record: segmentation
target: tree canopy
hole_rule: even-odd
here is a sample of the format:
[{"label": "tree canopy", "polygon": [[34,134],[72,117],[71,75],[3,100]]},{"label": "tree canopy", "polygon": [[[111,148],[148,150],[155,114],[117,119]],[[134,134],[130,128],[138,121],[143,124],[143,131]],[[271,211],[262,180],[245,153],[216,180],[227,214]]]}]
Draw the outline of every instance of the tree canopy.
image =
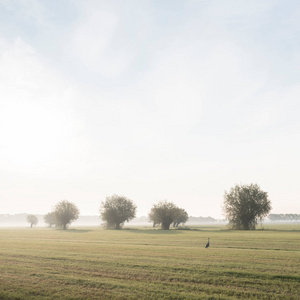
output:
[{"label": "tree canopy", "polygon": [[38,221],[38,219],[35,215],[31,214],[28,214],[27,217],[27,221],[30,225],[30,227],[33,227],[33,225],[37,225]]},{"label": "tree canopy", "polygon": [[225,191],[224,199],[224,203],[223,210],[226,217],[229,221],[229,226],[233,229],[237,229],[248,230],[255,229],[258,222],[258,220],[262,220],[269,213],[271,209],[271,203],[268,197],[267,192],[262,191],[257,184],[251,184],[249,185],[237,185],[230,189],[228,193]]},{"label": "tree canopy", "polygon": [[45,215],[44,218],[45,223],[46,223],[50,226],[48,227],[53,227],[51,226],[56,224],[56,216],[54,211],[52,212],[50,212]]},{"label": "tree canopy", "polygon": [[58,203],[55,207],[54,211],[55,215],[56,225],[66,230],[68,224],[69,224],[73,221],[78,219],[79,215],[79,210],[76,205],[66,200],[63,200]]},{"label": "tree canopy", "polygon": [[181,224],[183,224],[187,222],[189,217],[188,218],[188,213],[182,208],[177,208],[177,214],[175,219],[173,223],[173,227],[177,227]]},{"label": "tree canopy", "polygon": [[157,204],[153,205],[148,215],[150,221],[152,221],[154,226],[157,224],[161,224],[161,228],[168,231],[170,226],[173,222],[173,226],[176,227],[181,223],[185,223],[188,219],[188,215],[184,209],[177,207],[174,203],[165,201],[161,201]]},{"label": "tree canopy", "polygon": [[101,203],[100,210],[100,218],[104,221],[107,228],[116,229],[121,229],[125,222],[128,222],[136,216],[136,206],[133,201],[123,196],[114,195],[107,197],[105,201]]}]

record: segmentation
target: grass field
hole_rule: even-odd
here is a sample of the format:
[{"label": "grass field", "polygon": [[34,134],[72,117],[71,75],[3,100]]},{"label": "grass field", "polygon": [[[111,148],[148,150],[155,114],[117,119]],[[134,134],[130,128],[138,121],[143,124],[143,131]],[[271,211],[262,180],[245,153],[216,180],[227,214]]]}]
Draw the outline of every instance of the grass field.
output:
[{"label": "grass field", "polygon": [[[230,231],[220,226],[201,226],[192,230],[175,230],[165,231],[149,228],[135,228],[118,231],[110,231],[97,228],[78,228],[65,231],[45,228],[7,229],[0,229],[0,299],[300,299],[300,224],[282,225],[265,226],[265,230],[249,231]],[[210,248],[204,249],[208,237],[210,237]]]}]

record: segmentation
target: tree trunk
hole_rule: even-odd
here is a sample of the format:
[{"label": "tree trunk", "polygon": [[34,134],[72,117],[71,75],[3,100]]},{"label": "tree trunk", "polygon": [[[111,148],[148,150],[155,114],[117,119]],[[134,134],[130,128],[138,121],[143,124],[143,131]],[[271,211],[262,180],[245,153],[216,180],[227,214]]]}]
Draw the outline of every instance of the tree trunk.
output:
[{"label": "tree trunk", "polygon": [[165,230],[169,230],[170,224],[172,223],[166,222],[164,223],[162,223],[162,229]]}]

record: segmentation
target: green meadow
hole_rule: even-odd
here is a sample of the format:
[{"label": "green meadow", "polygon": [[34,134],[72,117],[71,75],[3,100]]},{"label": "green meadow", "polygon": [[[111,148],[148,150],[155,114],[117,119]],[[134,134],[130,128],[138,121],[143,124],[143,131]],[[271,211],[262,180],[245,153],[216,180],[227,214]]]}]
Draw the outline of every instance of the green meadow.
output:
[{"label": "green meadow", "polygon": [[[300,299],[300,223],[287,225],[270,225],[255,231],[231,231],[222,226],[205,226],[193,227],[188,230],[174,230],[164,231],[157,229],[138,227],[127,228],[117,231],[91,227],[70,229],[66,231],[46,228],[0,229],[0,299]],[[210,248],[204,249],[208,236],[210,240]]]}]

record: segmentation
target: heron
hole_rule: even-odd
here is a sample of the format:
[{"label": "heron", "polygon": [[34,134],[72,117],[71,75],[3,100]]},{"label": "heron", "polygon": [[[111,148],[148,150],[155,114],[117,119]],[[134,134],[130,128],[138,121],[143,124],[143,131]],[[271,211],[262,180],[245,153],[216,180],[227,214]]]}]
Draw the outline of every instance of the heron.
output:
[{"label": "heron", "polygon": [[209,246],[209,239],[208,237],[208,241],[205,247],[206,248],[210,247]]}]

